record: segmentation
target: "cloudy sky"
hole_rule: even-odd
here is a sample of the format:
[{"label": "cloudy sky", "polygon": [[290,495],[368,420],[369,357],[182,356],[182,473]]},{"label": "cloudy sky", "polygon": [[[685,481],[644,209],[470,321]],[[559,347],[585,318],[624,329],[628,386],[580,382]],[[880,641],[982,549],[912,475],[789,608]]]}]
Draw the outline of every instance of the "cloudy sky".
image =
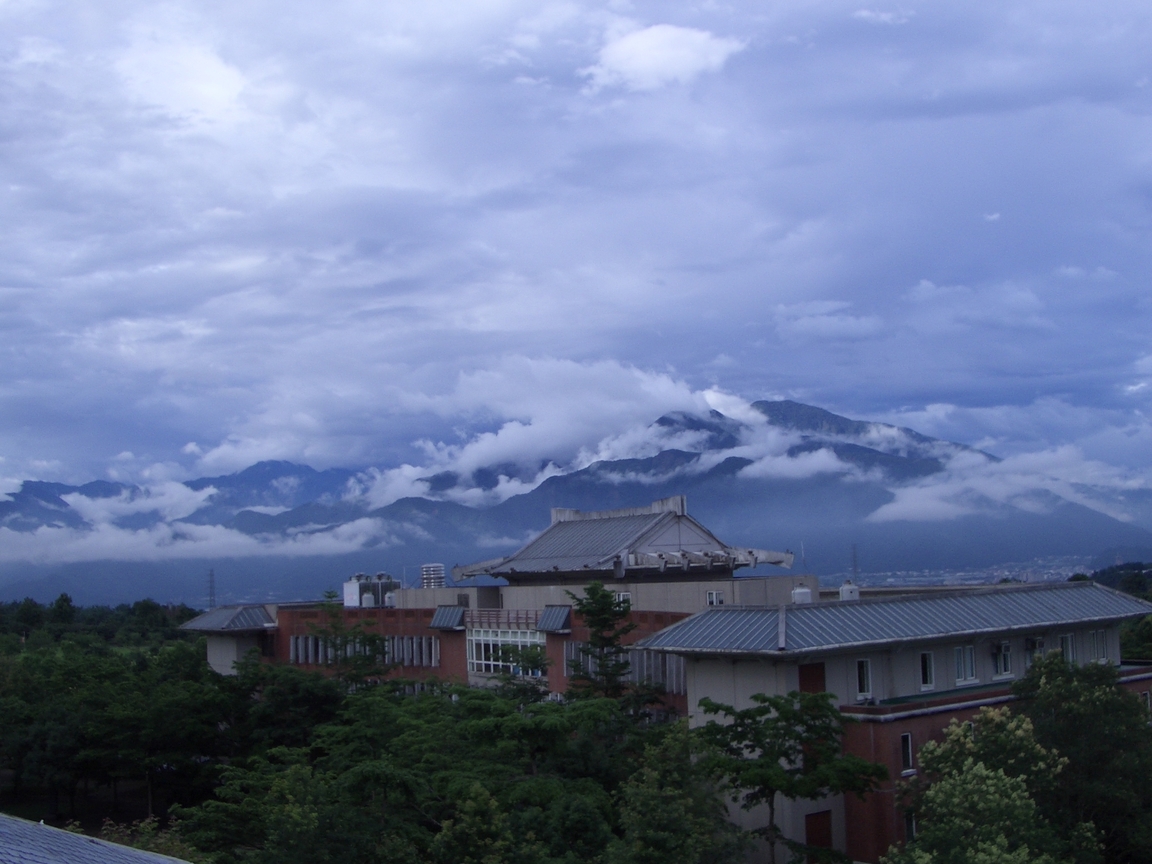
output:
[{"label": "cloudy sky", "polygon": [[789,397],[857,417],[887,420],[1008,456],[1047,453],[1129,477],[1142,473],[1152,457],[1152,51],[1152,8],[1147,3],[1014,0],[952,4],[913,2],[632,3],[501,0],[294,3],[1,0],[0,14],[0,476],[10,490],[20,479],[160,481],[235,471],[265,457],[352,467],[494,462],[517,455],[569,459],[666,412]]}]

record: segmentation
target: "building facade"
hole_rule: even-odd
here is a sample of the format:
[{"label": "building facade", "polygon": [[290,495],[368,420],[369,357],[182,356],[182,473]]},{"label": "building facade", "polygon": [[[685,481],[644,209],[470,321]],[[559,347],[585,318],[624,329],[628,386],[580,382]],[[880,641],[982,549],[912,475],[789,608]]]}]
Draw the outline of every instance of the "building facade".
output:
[{"label": "building facade", "polygon": [[[844,743],[845,751],[888,767],[889,780],[872,794],[793,802],[777,801],[778,823],[790,839],[832,847],[860,862],[876,862],[892,845],[906,841],[910,829],[897,797],[896,783],[918,773],[917,751],[928,740],[938,740],[951,719],[969,720],[981,707],[1012,702],[1011,686],[1038,655],[1054,649],[1076,663],[1106,663],[1118,666],[1125,686],[1141,694],[1148,704],[1152,666],[1120,666],[1119,624],[1152,613],[1152,604],[1087,581],[858,599],[852,591],[845,600],[755,608],[708,609],[641,641],[640,648],[657,653],[672,653],[684,659],[690,722],[696,726],[708,721],[697,706],[704,697],[741,709],[752,706],[752,694],[782,695],[791,691],[831,693],[848,723]],[[754,812],[737,816],[753,826],[764,814]]]},{"label": "building facade", "polygon": [[[599,581],[629,604],[633,631],[624,640],[632,644],[706,608],[735,604],[754,605],[789,603],[795,591],[810,597],[819,590],[814,575],[737,577],[736,570],[761,564],[790,567],[792,554],[726,545],[688,514],[683,495],[638,508],[607,511],[553,510],[550,528],[512,555],[453,570],[455,585],[442,585],[442,568],[429,566],[420,588],[403,588],[386,575],[355,577],[344,584],[341,606],[299,602],[215,608],[182,626],[207,635],[209,664],[220,673],[232,674],[235,662],[254,649],[269,660],[322,669],[335,659],[325,632],[336,621],[382,638],[392,677],[445,680],[481,686],[511,669],[502,648],[535,646],[545,649],[550,665],[546,681],[551,692],[565,692],[572,663],[580,660],[589,633],[572,604],[592,581]],[[630,653],[633,679],[663,685],[671,708],[687,712],[684,662],[675,655],[636,649]]]}]

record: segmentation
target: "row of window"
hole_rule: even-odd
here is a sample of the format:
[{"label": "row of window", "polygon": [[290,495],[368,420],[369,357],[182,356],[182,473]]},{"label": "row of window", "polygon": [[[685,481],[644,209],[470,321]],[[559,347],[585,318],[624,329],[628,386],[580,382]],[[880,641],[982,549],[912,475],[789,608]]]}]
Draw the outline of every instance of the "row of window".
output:
[{"label": "row of window", "polygon": [[[628,653],[629,671],[626,679],[633,683],[646,683],[663,686],[667,693],[687,694],[686,677],[686,666],[684,657],[639,649],[630,649]],[[566,641],[564,645],[565,659],[563,675],[568,676],[575,667],[591,674],[597,670],[595,658],[588,656],[582,649],[587,647],[586,643]]]},{"label": "row of window", "polygon": [[[954,646],[952,653],[954,682],[958,686],[970,685],[979,681],[974,645]],[[1013,649],[1011,641],[1002,641],[992,645],[993,678],[1006,678],[1014,675],[1013,660]],[[1109,661],[1107,632],[1101,629],[1089,632],[1087,642],[1088,660],[1099,662]],[[920,653],[920,689],[925,692],[936,687],[936,652],[928,651]],[[857,696],[861,699],[871,698],[873,694],[871,661],[867,659],[857,660]],[[1077,660],[1076,634],[1064,634],[1059,637],[1059,651],[1070,663]],[[1025,641],[1025,668],[1045,651],[1044,638],[1030,638]]]},{"label": "row of window", "polygon": [[532,647],[543,648],[546,644],[546,635],[538,630],[500,629],[475,629],[467,631],[467,646],[468,668],[470,672],[489,674],[505,673],[518,675],[527,674],[538,678],[542,673],[538,670],[526,673],[515,664],[506,649],[522,649]]},{"label": "row of window", "polygon": [[[381,639],[383,651],[382,662],[407,667],[425,667],[436,668],[440,666],[440,641],[438,637],[416,636],[386,636]],[[289,663],[303,665],[326,665],[336,662],[341,653],[347,657],[365,653],[362,647],[354,641],[349,641],[341,647],[335,646],[327,639],[313,635],[289,636]]]}]

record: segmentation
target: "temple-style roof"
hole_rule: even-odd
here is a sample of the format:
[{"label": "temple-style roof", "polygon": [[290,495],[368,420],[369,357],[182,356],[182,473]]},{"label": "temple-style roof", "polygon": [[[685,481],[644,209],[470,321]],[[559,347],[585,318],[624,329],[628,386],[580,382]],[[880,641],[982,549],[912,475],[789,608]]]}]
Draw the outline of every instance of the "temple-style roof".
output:
[{"label": "temple-style roof", "polygon": [[687,513],[685,496],[674,496],[643,507],[604,511],[584,511],[553,508],[551,526],[520,550],[509,556],[453,569],[455,579],[484,574],[504,578],[513,583],[620,578],[728,578],[736,568],[766,563],[790,568],[793,554],[728,546]]},{"label": "temple-style roof", "polygon": [[751,656],[785,656],[883,647],[952,638],[973,638],[996,634],[1036,632],[1054,628],[1120,621],[1152,615],[1150,603],[1091,582],[1070,582],[1023,586],[1003,586],[927,595],[910,595],[850,601],[838,601],[770,607],[720,607],[701,612],[637,643],[638,648],[688,655]]}]

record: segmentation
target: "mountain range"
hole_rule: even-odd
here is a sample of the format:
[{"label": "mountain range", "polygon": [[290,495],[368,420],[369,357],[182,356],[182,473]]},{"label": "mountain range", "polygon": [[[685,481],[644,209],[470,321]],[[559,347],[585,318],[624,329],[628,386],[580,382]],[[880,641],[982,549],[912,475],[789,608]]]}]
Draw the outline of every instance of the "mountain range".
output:
[{"label": "mountain range", "polygon": [[799,568],[820,574],[845,573],[855,552],[863,572],[919,571],[986,567],[1044,557],[1133,555],[1152,560],[1152,534],[1115,491],[1028,473],[995,455],[891,425],[854,420],[792,401],[753,402],[745,416],[675,413],[659,417],[645,430],[640,444],[565,467],[507,462],[468,470],[439,466],[414,482],[419,495],[381,497],[380,470],[315,469],[285,461],[263,461],[237,473],[151,487],[100,480],[79,486],[30,480],[0,500],[0,598],[51,598],[64,589],[81,603],[116,602],[147,596],[204,605],[209,568],[215,571],[220,600],[313,598],[354,573],[388,571],[412,583],[422,562],[466,563],[510,553],[548,525],[550,507],[601,509],[640,505],[669,495],[687,494],[690,512],[729,544],[793,550]]}]

